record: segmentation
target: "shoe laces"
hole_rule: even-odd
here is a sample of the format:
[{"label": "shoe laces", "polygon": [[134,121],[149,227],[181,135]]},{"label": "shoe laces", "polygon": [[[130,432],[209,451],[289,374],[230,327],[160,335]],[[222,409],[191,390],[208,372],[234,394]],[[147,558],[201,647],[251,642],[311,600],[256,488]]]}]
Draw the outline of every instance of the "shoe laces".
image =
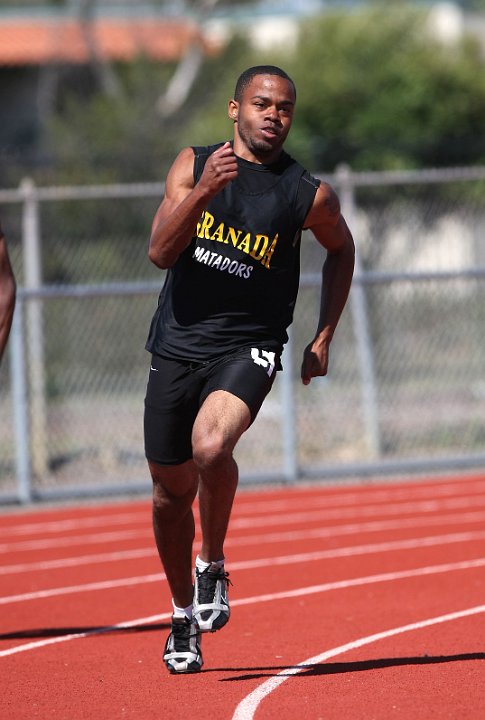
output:
[{"label": "shoe laces", "polygon": [[198,578],[199,602],[202,604],[213,601],[214,595],[216,590],[217,582],[222,581],[229,585],[233,585],[229,577],[229,573],[222,568],[216,572],[211,572],[210,567],[198,574]]},{"label": "shoe laces", "polygon": [[181,623],[175,622],[172,623],[171,631],[174,639],[174,650],[177,652],[181,652],[187,650],[189,643],[191,635],[191,622],[185,621]]}]

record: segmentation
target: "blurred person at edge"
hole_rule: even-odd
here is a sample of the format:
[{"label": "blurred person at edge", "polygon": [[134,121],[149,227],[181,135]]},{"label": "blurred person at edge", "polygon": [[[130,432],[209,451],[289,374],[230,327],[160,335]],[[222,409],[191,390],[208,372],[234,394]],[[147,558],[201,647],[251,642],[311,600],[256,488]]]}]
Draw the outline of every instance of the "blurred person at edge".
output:
[{"label": "blurred person at edge", "polygon": [[[179,153],[169,171],[164,196],[153,220],[148,255],[153,264],[168,271],[145,345],[152,358],[145,401],[145,451],[153,482],[153,519],[155,540],[172,596],[173,616],[163,658],[170,673],[198,672],[202,668],[201,634],[221,629],[229,619],[228,574],[224,567],[224,542],[238,482],[238,470],[233,454],[234,446],[254,420],[273,383],[292,318],[299,285],[301,231],[308,228],[327,252],[322,272],[320,312],[315,336],[304,351],[301,375],[304,384],[327,373],[329,346],[349,293],[354,267],[354,244],[334,189],[313,177],[282,149],[292,124],[296,100],[295,84],[279,67],[265,65],[246,69],[237,81],[234,97],[228,104],[228,114],[234,128],[233,140],[206,147],[186,147]],[[202,541],[192,577],[192,549],[194,538],[193,503],[198,491]]]},{"label": "blurred person at edge", "polygon": [[16,284],[8,253],[7,242],[0,223],[0,363],[9,337],[15,305],[16,295]]}]

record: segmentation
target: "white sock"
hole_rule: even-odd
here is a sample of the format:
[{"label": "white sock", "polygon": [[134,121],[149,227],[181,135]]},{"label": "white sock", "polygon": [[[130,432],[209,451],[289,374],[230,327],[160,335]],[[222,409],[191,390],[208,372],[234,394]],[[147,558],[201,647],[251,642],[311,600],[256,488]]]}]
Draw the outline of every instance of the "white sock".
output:
[{"label": "white sock", "polygon": [[185,608],[181,608],[176,606],[172,598],[173,613],[173,617],[177,619],[181,619],[186,618],[190,620],[192,619],[192,604],[191,604]]},{"label": "white sock", "polygon": [[197,554],[196,561],[196,568],[201,572],[202,572],[211,566],[215,566],[217,570],[224,566],[224,557],[220,560],[216,561],[206,562],[200,559],[200,558]]}]

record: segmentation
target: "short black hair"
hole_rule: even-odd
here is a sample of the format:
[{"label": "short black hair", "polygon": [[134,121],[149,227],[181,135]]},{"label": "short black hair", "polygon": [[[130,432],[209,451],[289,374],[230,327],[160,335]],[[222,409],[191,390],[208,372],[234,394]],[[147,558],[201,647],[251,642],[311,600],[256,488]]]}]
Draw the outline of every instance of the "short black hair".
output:
[{"label": "short black hair", "polygon": [[234,94],[234,100],[240,103],[244,92],[255,76],[260,75],[276,75],[285,79],[290,82],[293,87],[296,98],[296,89],[294,81],[290,78],[288,74],[279,67],[271,65],[257,65],[249,68],[242,72],[237,81]]}]

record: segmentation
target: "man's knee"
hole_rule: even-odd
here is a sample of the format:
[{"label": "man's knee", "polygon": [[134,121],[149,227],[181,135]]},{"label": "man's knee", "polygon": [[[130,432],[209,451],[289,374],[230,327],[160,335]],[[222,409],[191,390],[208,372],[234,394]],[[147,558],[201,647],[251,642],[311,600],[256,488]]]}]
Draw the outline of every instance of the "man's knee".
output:
[{"label": "man's knee", "polygon": [[197,474],[194,468],[190,470],[185,466],[165,468],[150,463],[150,467],[153,484],[153,508],[158,517],[164,517],[168,520],[173,520],[182,516],[192,507],[197,491]]},{"label": "man's knee", "polygon": [[195,464],[199,471],[204,471],[214,469],[224,465],[232,459],[232,447],[229,443],[225,442],[222,434],[216,432],[208,434],[199,435],[197,439],[193,441],[193,459]]},{"label": "man's knee", "polygon": [[189,491],[182,495],[176,495],[167,491],[165,488],[161,487],[154,483],[153,488],[153,512],[157,522],[166,525],[177,523],[190,512],[196,495],[196,491]]}]

